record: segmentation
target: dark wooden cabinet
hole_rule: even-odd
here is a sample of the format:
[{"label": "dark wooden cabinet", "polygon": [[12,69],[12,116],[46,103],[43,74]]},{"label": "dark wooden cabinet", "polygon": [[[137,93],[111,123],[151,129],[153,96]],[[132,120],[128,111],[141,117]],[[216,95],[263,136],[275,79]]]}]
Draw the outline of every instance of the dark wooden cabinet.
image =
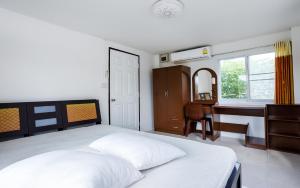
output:
[{"label": "dark wooden cabinet", "polygon": [[296,153],[300,153],[300,105],[267,105],[266,113],[267,133],[267,145],[269,149],[272,149],[284,151]]},{"label": "dark wooden cabinet", "polygon": [[161,68],[153,70],[153,87],[154,109],[154,126],[156,131],[166,132],[184,135],[185,124],[184,111],[184,106],[189,102],[191,97],[190,90],[190,68],[185,66],[172,66],[174,67]]}]

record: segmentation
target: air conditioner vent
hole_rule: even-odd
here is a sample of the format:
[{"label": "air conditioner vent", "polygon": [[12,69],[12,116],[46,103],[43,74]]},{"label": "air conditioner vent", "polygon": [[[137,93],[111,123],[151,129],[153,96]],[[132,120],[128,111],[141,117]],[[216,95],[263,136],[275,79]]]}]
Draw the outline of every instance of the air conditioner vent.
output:
[{"label": "air conditioner vent", "polygon": [[211,56],[211,51],[210,47],[202,47],[200,48],[199,48],[188,50],[177,52],[171,53],[170,56],[170,60],[175,63],[180,63],[194,60],[206,58],[210,58]]}]

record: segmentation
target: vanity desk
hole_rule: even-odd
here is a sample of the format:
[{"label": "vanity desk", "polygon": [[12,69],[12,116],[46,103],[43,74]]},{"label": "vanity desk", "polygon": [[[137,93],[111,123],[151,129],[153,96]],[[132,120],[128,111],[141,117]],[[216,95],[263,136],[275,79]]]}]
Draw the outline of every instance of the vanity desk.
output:
[{"label": "vanity desk", "polygon": [[[260,149],[266,149],[266,139],[254,137],[248,135],[248,131],[249,123],[244,124],[230,123],[221,121],[221,115],[251,116],[256,117],[265,117],[265,106],[247,106],[225,105],[220,105],[218,102],[218,82],[217,75],[212,69],[206,68],[201,68],[196,71],[193,75],[192,79],[193,93],[193,101],[192,105],[197,105],[198,113],[209,119],[212,125],[212,129],[209,133],[205,131],[206,134],[210,134],[210,137],[213,141],[220,137],[221,131],[228,132],[244,134],[245,136],[245,146]],[[197,131],[194,127],[193,132],[203,132],[201,131]],[[187,127],[190,128],[189,124]],[[263,125],[265,129],[265,125]],[[189,114],[186,115],[189,116]]]}]

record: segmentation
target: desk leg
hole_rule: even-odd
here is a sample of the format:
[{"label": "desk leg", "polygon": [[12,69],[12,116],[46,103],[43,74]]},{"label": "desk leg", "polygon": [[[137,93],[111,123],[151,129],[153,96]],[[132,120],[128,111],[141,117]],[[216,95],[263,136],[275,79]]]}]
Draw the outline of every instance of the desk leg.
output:
[{"label": "desk leg", "polygon": [[206,120],[201,120],[202,130],[202,136],[203,140],[206,140],[206,128],[207,124],[206,126]]},{"label": "desk leg", "polygon": [[188,119],[186,125],[184,135],[187,137],[189,135],[191,127],[191,120]]},{"label": "desk leg", "polygon": [[220,123],[219,125],[220,119],[220,114],[217,114],[213,113],[212,127],[213,127],[211,140],[214,141],[220,137]]}]

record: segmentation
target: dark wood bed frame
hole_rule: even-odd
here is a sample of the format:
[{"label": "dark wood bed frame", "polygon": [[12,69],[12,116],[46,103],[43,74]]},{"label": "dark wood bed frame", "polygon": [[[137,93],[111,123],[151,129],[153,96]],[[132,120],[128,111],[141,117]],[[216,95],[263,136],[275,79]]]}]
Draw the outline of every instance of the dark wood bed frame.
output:
[{"label": "dark wood bed frame", "polygon": [[[23,136],[29,136],[33,135],[38,132],[50,130],[63,130],[69,127],[78,125],[91,124],[101,124],[101,118],[99,104],[98,100],[92,99],[87,100],[78,100],[56,101],[47,101],[33,102],[11,103],[0,103],[0,109],[7,109],[11,108],[18,109],[19,115],[20,129],[7,132],[0,132],[0,141],[4,141],[12,138]],[[93,119],[86,119],[78,121],[73,122],[69,122],[68,120],[67,105],[76,105],[78,104],[95,104],[95,109],[96,117]],[[242,188],[241,181],[241,164],[237,162],[227,182],[225,188]],[[35,126],[35,121],[42,119],[48,119],[49,118],[56,118],[56,124],[39,127]],[[51,112],[35,113],[34,108],[37,107],[42,107],[44,106],[55,106],[55,112]],[[0,125],[1,127],[1,120]]]},{"label": "dark wood bed frame", "polygon": [[225,187],[226,188],[242,188],[241,170],[241,165],[238,161],[235,165],[234,169],[233,169],[231,174],[229,178]]}]

